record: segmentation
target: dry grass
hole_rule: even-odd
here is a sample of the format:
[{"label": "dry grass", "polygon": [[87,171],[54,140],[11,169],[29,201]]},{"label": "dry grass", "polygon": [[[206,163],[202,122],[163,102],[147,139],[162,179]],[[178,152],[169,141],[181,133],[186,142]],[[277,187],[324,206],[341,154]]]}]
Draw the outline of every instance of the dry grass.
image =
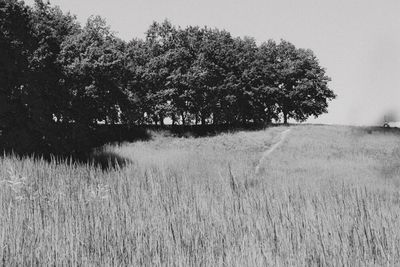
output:
[{"label": "dry grass", "polygon": [[65,162],[60,164],[7,157],[0,159],[0,262],[4,265],[74,265],[221,266],[321,266],[353,266],[400,265],[400,259],[400,135],[382,132],[367,132],[360,128],[317,126],[298,126],[293,128],[286,141],[271,156],[259,176],[253,171],[263,151],[273,144],[284,129],[279,127],[256,132],[242,132],[198,139],[175,139],[159,135],[152,141],[105,148],[110,153],[116,153],[131,160],[127,167],[106,172],[90,166],[80,166]]}]

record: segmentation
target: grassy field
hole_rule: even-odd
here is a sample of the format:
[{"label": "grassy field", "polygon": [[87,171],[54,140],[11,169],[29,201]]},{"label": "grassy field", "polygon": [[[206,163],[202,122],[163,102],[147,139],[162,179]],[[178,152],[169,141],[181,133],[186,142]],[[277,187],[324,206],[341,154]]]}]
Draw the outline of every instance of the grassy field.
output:
[{"label": "grassy field", "polygon": [[9,156],[0,159],[0,265],[74,265],[97,266],[101,265],[194,266],[400,266],[400,134],[396,132],[337,126],[292,126],[287,137],[277,149],[266,158],[260,171],[256,174],[255,170],[265,150],[277,142],[286,127],[273,127],[263,131],[234,133],[202,138],[173,138],[162,132],[154,133],[151,141],[104,147],[105,152],[129,159],[128,165],[106,171],[87,165],[80,165],[69,162],[53,163],[27,158],[21,159]]}]

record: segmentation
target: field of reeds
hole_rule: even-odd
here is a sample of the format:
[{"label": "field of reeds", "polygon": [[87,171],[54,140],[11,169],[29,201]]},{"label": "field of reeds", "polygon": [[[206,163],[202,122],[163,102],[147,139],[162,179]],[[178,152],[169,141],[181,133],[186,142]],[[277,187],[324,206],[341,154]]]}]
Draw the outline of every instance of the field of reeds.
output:
[{"label": "field of reeds", "polygon": [[117,155],[120,160],[116,167],[106,170],[89,164],[83,165],[71,161],[53,162],[8,156],[0,158],[0,265],[11,266],[51,265],[66,266],[312,266],[400,266],[400,133],[396,131],[336,126],[292,126],[287,137],[277,149],[264,160],[259,172],[254,172],[265,150],[277,142],[285,127],[272,127],[262,131],[226,133],[212,137],[192,138],[175,138],[164,132],[154,132],[150,141],[106,146],[97,155]]}]

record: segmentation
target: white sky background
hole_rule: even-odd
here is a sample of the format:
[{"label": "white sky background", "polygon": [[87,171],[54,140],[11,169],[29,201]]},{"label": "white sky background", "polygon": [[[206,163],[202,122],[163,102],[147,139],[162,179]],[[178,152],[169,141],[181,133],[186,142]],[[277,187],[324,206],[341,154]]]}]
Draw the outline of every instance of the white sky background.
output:
[{"label": "white sky background", "polygon": [[[100,15],[106,19],[118,36],[128,41],[135,37],[144,38],[145,32],[153,21],[162,21],[167,18],[176,26],[193,25],[215,27],[228,30],[234,36],[247,36],[254,37],[258,43],[272,39],[278,41],[282,38],[293,43],[298,47],[312,49],[320,60],[320,64],[327,69],[327,73],[332,79],[330,86],[338,96],[330,105],[328,114],[323,115],[316,119],[309,119],[310,123],[349,124],[370,124],[378,122],[388,110],[396,110],[400,116],[400,0],[245,0],[107,0],[52,0],[51,3],[60,6],[62,10],[76,14],[80,22],[84,23],[90,15]],[[34,0],[27,0],[26,3],[31,4]]]}]

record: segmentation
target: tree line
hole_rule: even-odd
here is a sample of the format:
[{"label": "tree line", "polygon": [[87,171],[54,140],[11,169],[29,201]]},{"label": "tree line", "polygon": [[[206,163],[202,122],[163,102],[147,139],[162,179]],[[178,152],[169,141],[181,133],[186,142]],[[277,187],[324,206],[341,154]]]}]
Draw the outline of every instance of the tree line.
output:
[{"label": "tree line", "polygon": [[286,123],[291,119],[301,122],[312,116],[316,117],[327,112],[328,102],[336,97],[328,87],[329,78],[311,50],[296,48],[292,43],[282,40],[278,43],[272,40],[258,45],[253,38],[235,38],[228,31],[204,27],[190,26],[185,28],[175,27],[168,20],[161,23],[154,22],[147,31],[144,39],[134,39],[128,42],[119,39],[102,18],[97,16],[90,17],[83,27],[77,22],[76,17],[40,0],[36,0],[33,8],[17,0],[0,0],[0,139],[4,147],[31,152],[44,151],[62,151],[70,153],[90,146],[92,135],[99,124],[150,125],[162,125],[166,122],[183,125],[264,124],[279,121]]}]

